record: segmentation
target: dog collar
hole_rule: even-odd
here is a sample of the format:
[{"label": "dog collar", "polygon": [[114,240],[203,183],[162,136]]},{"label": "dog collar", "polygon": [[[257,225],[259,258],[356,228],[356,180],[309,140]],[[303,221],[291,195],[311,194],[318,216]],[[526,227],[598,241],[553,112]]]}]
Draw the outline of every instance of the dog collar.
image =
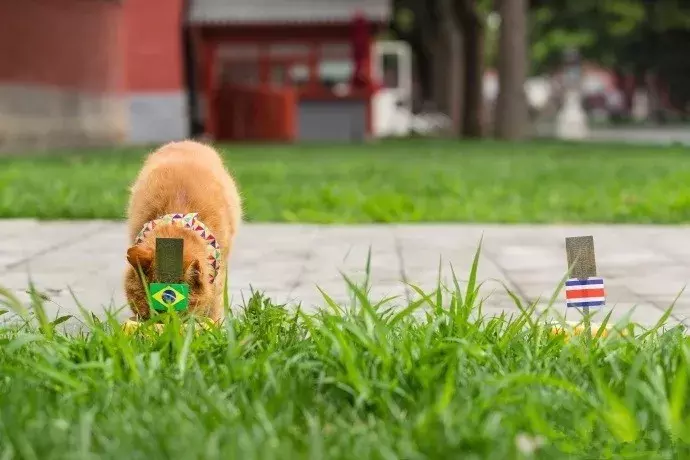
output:
[{"label": "dog collar", "polygon": [[207,226],[197,218],[198,213],[191,213],[187,214],[168,214],[146,223],[138,234],[135,240],[136,245],[142,243],[149,232],[158,226],[167,225],[173,225],[182,228],[192,230],[205,240],[207,244],[206,250],[207,262],[211,269],[210,278],[211,284],[215,281],[220,267],[221,255],[219,246],[215,237]]}]

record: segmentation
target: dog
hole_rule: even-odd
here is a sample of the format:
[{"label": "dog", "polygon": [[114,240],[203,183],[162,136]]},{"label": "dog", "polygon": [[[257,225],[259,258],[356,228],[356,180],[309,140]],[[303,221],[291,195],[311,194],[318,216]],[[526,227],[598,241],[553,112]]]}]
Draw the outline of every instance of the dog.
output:
[{"label": "dog", "polygon": [[157,237],[184,239],[183,260],[184,281],[189,287],[189,312],[218,322],[223,317],[223,297],[228,267],[228,261],[242,217],[242,204],[237,185],[216,150],[208,145],[189,140],[167,143],[149,155],[132,186],[127,213],[127,220],[130,245],[127,251],[127,265],[124,280],[126,299],[136,318],[142,320],[150,318],[150,307],[140,274],[139,266],[148,282],[155,282],[155,250]]}]

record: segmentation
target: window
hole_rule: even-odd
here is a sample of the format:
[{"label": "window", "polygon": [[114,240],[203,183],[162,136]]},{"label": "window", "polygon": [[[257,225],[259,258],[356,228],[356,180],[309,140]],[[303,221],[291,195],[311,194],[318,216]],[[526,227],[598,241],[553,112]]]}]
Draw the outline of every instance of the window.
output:
[{"label": "window", "polygon": [[269,53],[271,57],[287,57],[308,58],[310,49],[309,45],[300,43],[272,43],[269,48]]},{"label": "window", "polygon": [[390,89],[398,88],[399,84],[399,69],[398,56],[395,54],[384,54],[382,57],[383,83],[384,87]]},{"label": "window", "polygon": [[319,63],[318,74],[320,83],[328,88],[332,88],[336,85],[349,83],[354,69],[351,60],[323,60]]},{"label": "window", "polygon": [[351,45],[346,43],[327,43],[322,45],[320,50],[322,58],[342,58],[351,59],[352,56],[351,51]]},{"label": "window", "polygon": [[337,85],[349,84],[354,70],[354,65],[352,59],[351,48],[350,44],[344,43],[328,43],[321,46],[320,53],[320,59],[318,67],[318,78],[320,83],[326,87],[332,89]]},{"label": "window", "polygon": [[290,79],[292,84],[297,87],[306,85],[309,81],[309,66],[305,63],[296,63],[291,65],[289,73]]},{"label": "window", "polygon": [[222,59],[226,59],[230,60],[237,59],[243,60],[258,59],[259,53],[259,46],[256,44],[224,44],[218,48],[218,57]]},{"label": "window", "polygon": [[219,47],[217,56],[220,62],[220,80],[225,83],[240,84],[256,84],[259,80],[259,69],[258,65],[259,53],[259,47],[255,44],[225,44]]},{"label": "window", "polygon": [[276,87],[281,87],[286,85],[286,79],[287,75],[285,63],[276,62],[271,64],[270,71],[270,85]]},{"label": "window", "polygon": [[232,60],[234,61],[224,62],[222,66],[221,77],[221,81],[225,83],[240,84],[255,84],[259,82],[259,72],[258,63],[255,61],[246,61]]}]

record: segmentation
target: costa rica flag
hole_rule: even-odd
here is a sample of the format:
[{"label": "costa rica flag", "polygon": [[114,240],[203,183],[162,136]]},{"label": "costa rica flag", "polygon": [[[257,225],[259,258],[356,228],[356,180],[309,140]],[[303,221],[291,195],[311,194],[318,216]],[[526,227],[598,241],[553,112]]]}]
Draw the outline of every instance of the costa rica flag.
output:
[{"label": "costa rica flag", "polygon": [[567,280],[565,285],[566,301],[566,306],[579,308],[592,307],[600,307],[605,305],[605,294],[603,278],[597,277],[589,277],[585,279],[579,279],[573,278]]}]

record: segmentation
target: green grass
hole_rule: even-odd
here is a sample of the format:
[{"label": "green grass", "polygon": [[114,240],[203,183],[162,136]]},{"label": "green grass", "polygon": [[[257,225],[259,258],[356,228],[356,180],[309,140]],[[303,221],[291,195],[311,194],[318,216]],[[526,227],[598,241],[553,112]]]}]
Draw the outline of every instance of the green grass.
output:
[{"label": "green grass", "polygon": [[[163,315],[164,330],[159,334],[145,327],[132,336],[125,335],[112,316],[102,322],[84,311],[83,318],[91,332],[71,336],[59,331],[62,318],[49,322],[37,296],[27,324],[0,328],[0,459],[54,459],[344,459],[590,459],[619,458],[662,459],[688,458],[690,451],[690,406],[687,393],[690,341],[679,328],[662,331],[661,325],[646,331],[627,325],[632,336],[576,337],[570,340],[548,334],[528,307],[517,317],[485,317],[477,295],[476,258],[467,284],[424,294],[403,310],[387,311],[386,303],[373,305],[366,296],[367,286],[350,285],[357,301],[346,308],[324,299],[324,310],[310,315],[283,308],[256,294],[241,313],[228,317],[223,325],[195,335],[193,322],[176,315]],[[20,306],[9,295],[4,302],[20,312]],[[423,319],[415,319],[413,311],[426,307]]]},{"label": "green grass", "polygon": [[[225,146],[226,157],[239,182],[245,201],[248,220],[327,223],[453,221],[500,222],[597,222],[677,223],[690,221],[690,156],[687,148],[541,142],[516,143],[409,140],[357,146]],[[123,219],[129,187],[141,163],[145,149],[121,149],[95,152],[67,153],[49,158],[23,157],[0,158],[0,217],[77,218]]]}]

